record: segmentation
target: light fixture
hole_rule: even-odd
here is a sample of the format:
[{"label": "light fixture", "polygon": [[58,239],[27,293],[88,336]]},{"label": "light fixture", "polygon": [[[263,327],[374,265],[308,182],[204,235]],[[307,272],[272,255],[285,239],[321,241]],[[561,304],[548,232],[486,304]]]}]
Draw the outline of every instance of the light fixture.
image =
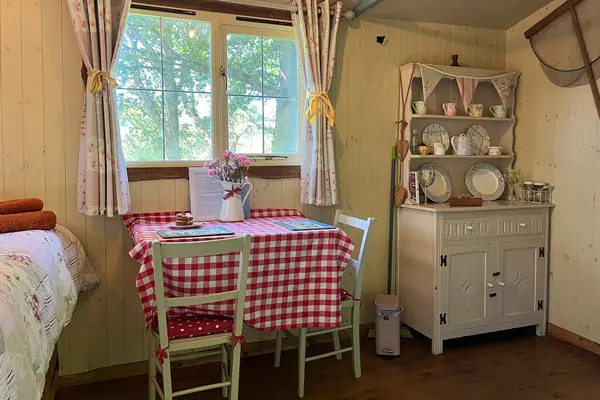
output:
[{"label": "light fixture", "polygon": [[196,37],[197,33],[197,29],[195,28],[189,28],[187,34],[189,39],[194,39]]}]

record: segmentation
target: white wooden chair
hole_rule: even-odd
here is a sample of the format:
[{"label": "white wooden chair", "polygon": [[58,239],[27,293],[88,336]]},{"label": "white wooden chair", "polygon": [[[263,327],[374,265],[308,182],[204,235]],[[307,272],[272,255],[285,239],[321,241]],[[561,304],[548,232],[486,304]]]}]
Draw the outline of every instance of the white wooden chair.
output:
[{"label": "white wooden chair", "polygon": [[[156,241],[152,244],[157,310],[157,317],[151,329],[149,363],[149,400],[156,400],[156,391],[162,400],[171,400],[175,397],[213,389],[221,388],[223,397],[227,397],[229,388],[231,400],[238,400],[241,347],[243,343],[242,331],[251,238],[250,234],[243,237],[185,243],[163,243]],[[241,252],[236,290],[206,295],[181,297],[165,297],[164,289],[163,262],[164,258],[189,258],[234,253]],[[173,361],[217,355],[221,355],[221,372],[222,382],[174,392],[172,388],[171,365]],[[236,299],[234,318],[216,317],[167,317],[167,310],[172,307],[187,307]],[[231,374],[228,367],[229,343],[233,348]],[[163,383],[162,388],[156,378],[157,369],[162,373]]]},{"label": "white wooden chair", "polygon": [[[360,347],[360,301],[364,272],[363,263],[371,226],[375,221],[374,217],[363,220],[342,214],[339,209],[336,213],[334,224],[337,228],[341,224],[362,230],[363,234],[359,252],[358,259],[350,259],[347,266],[347,271],[351,270],[354,275],[354,281],[352,294],[341,288],[340,294],[342,311],[345,307],[351,309],[352,320],[351,324],[335,328],[311,331],[305,328],[299,329],[299,355],[298,398],[304,398],[305,368],[306,363],[312,361],[332,356],[339,360],[342,360],[342,353],[353,351],[353,368],[355,377],[359,378],[361,374]],[[310,357],[306,357],[307,338],[329,333],[333,334],[334,351]],[[339,332],[352,329],[352,347],[340,348]],[[280,367],[283,331],[277,331],[276,338],[276,349],[274,367]]]}]

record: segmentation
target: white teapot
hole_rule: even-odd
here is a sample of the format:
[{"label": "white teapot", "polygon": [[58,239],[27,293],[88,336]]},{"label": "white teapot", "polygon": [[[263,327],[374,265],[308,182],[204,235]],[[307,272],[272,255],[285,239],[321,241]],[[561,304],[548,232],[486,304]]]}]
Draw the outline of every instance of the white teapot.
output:
[{"label": "white teapot", "polygon": [[458,136],[452,137],[451,143],[454,150],[454,155],[468,156],[473,155],[472,148],[472,143],[471,138],[462,133]]}]

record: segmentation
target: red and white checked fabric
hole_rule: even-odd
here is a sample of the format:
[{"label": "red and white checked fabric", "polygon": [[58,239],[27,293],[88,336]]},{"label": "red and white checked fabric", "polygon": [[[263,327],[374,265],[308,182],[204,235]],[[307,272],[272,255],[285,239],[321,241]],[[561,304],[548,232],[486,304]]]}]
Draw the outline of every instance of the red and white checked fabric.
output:
[{"label": "red and white checked fabric", "polygon": [[[251,327],[262,330],[273,330],[318,327],[329,328],[338,326],[341,321],[340,298],[340,281],[354,247],[350,238],[340,229],[305,231],[290,231],[276,224],[276,221],[300,220],[305,218],[298,210],[259,209],[251,211],[251,218],[241,223],[225,223],[218,221],[204,222],[203,226],[224,226],[238,234],[252,234],[252,240],[244,320]],[[168,259],[163,261],[166,297],[190,296],[215,293],[235,289],[239,259],[239,253],[209,257]],[[176,212],[132,214],[124,216],[124,221],[135,246],[130,252],[130,256],[142,264],[136,282],[147,324],[151,324],[156,312],[151,245],[153,241],[159,240],[165,242],[211,240],[210,238],[162,239],[155,231],[166,229],[174,222]],[[216,314],[226,316],[233,316],[233,300],[196,307],[179,307],[170,309],[168,316],[199,315]]]}]

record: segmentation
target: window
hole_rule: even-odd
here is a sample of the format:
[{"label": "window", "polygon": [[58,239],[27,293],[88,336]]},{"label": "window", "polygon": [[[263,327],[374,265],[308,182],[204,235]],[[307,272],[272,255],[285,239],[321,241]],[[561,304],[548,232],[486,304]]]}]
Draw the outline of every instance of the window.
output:
[{"label": "window", "polygon": [[178,19],[160,14],[131,14],[128,18],[117,65],[117,104],[124,155],[128,162],[201,161],[211,159],[226,149],[251,155],[279,155],[293,161],[298,159],[299,147],[299,95],[303,94],[299,86],[296,48],[291,29],[252,24],[241,25],[232,17],[204,13],[200,19]]}]

